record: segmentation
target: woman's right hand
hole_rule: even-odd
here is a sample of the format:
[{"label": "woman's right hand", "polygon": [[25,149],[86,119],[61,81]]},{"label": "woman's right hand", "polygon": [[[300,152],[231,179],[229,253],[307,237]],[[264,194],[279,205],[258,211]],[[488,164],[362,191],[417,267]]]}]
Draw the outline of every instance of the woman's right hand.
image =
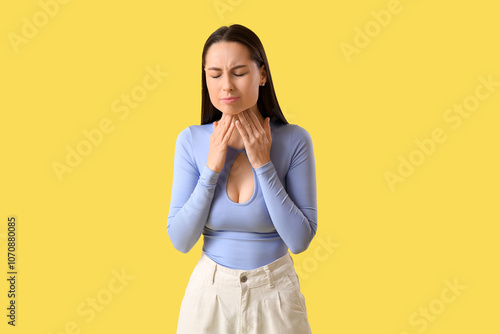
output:
[{"label": "woman's right hand", "polygon": [[228,143],[235,126],[232,121],[233,119],[233,115],[229,115],[223,114],[219,121],[214,121],[213,124],[214,130],[210,137],[209,151],[207,161],[207,166],[212,170],[219,173],[221,172],[225,163],[227,148]]}]

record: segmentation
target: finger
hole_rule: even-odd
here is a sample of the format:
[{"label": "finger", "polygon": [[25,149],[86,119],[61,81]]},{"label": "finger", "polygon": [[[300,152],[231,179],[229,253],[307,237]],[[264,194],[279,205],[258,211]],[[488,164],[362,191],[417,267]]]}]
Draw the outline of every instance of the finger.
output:
[{"label": "finger", "polygon": [[253,125],[255,128],[255,130],[261,133],[265,132],[264,131],[264,129],[260,123],[259,119],[258,118],[255,113],[251,112],[250,111],[248,116],[253,120]]},{"label": "finger", "polygon": [[225,122],[226,120],[225,127],[226,129],[231,125],[233,117],[233,115],[227,115],[226,119]]},{"label": "finger", "polygon": [[223,113],[221,117],[218,121],[218,125],[223,126],[221,127],[225,127],[227,124],[228,117],[229,115]]},{"label": "finger", "polygon": [[227,117],[227,115],[223,113],[222,114],[222,115],[218,121],[223,124]]},{"label": "finger", "polygon": [[244,129],[248,132],[248,135],[252,135],[254,131],[251,124],[250,125],[251,120],[247,114],[252,112],[246,110],[241,113],[239,119],[240,119]]},{"label": "finger", "polygon": [[261,137],[265,136],[265,132],[256,114],[249,110],[247,113],[246,118],[252,130],[252,134],[254,137],[261,136]]},{"label": "finger", "polygon": [[[227,143],[229,140],[231,136],[232,130],[233,127],[234,129],[234,125],[231,120],[232,120],[232,115],[227,115],[226,121],[221,129],[221,141],[225,143],[227,146]],[[229,134],[229,138],[228,136]]]},{"label": "finger", "polygon": [[270,141],[272,140],[272,137],[270,125],[270,117],[267,117],[266,120],[266,132],[267,136]]},{"label": "finger", "polygon": [[231,137],[233,131],[235,127],[234,123],[230,123],[229,127],[223,139],[223,140],[226,145]]},{"label": "finger", "polygon": [[247,130],[241,122],[241,116],[240,119],[235,122],[236,127],[238,130],[244,142],[245,146],[249,145],[248,144],[248,135]]}]

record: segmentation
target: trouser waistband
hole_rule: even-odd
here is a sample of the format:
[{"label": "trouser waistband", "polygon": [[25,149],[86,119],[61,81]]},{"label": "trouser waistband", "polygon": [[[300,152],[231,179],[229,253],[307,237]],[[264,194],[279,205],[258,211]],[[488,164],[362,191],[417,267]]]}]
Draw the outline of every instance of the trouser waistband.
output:
[{"label": "trouser waistband", "polygon": [[203,251],[199,263],[203,268],[207,275],[207,284],[223,284],[224,286],[237,287],[243,287],[250,288],[263,285],[268,283],[270,288],[274,287],[274,280],[277,280],[284,276],[294,272],[293,260],[291,256],[288,252],[283,256],[272,262],[266,265],[250,270],[234,269],[223,266],[210,259]]}]

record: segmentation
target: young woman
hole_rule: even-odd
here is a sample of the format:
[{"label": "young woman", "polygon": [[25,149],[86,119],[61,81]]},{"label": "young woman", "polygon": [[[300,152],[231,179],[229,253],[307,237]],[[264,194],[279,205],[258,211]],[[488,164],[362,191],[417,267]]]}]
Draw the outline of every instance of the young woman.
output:
[{"label": "young woman", "polygon": [[190,278],[181,304],[177,330],[179,334],[202,333],[222,333],[302,334],[311,333],[305,302],[289,251],[296,254],[307,249],[317,230],[316,174],[312,140],[308,132],[300,126],[288,123],[281,111],[275,93],[267,58],[260,40],[252,31],[241,25],[235,24],[217,29],[206,41],[202,55],[202,104],[201,125],[192,125],[181,131],[176,140],[172,191],[167,227],[168,234],[175,248],[184,253],[188,252],[203,234],[203,252]]}]

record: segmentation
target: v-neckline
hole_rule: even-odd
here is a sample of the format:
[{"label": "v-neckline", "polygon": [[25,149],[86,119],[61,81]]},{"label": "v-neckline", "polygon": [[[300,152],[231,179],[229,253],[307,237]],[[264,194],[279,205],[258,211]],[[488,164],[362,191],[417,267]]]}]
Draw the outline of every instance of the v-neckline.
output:
[{"label": "v-neckline", "polygon": [[[225,197],[227,201],[233,205],[238,206],[245,206],[251,204],[254,200],[258,192],[258,179],[254,168],[250,165],[252,171],[254,182],[254,191],[251,197],[248,201],[241,203],[233,202],[229,197],[227,193],[227,182],[229,177],[229,173],[234,162],[242,151],[246,156],[246,147],[241,148],[237,148],[227,145],[228,150],[226,154],[227,155],[229,151],[233,152],[229,154],[233,155],[234,153],[234,157],[232,157],[231,166],[228,167],[224,166],[224,170],[226,175],[224,179],[223,186],[224,197]],[[273,128],[277,125],[271,120],[270,122],[271,134],[275,131]],[[211,123],[211,129],[213,134],[214,128],[213,123]],[[234,131],[238,131],[236,128]]]},{"label": "v-neckline", "polygon": [[244,149],[238,149],[228,146],[230,148],[236,152],[231,153],[235,155],[231,157],[230,165],[225,165],[226,175],[225,179],[223,183],[223,191],[227,200],[233,205],[240,206],[244,206],[248,205],[253,202],[256,196],[258,191],[257,186],[258,188],[258,181],[256,173],[254,169],[250,163],[250,167],[252,171],[252,175],[254,183],[254,188],[253,193],[249,200],[241,203],[235,202],[229,198],[227,191],[228,180],[229,178],[229,174],[234,163],[236,159],[242,151],[243,152],[246,156],[246,151],[244,152]]}]

